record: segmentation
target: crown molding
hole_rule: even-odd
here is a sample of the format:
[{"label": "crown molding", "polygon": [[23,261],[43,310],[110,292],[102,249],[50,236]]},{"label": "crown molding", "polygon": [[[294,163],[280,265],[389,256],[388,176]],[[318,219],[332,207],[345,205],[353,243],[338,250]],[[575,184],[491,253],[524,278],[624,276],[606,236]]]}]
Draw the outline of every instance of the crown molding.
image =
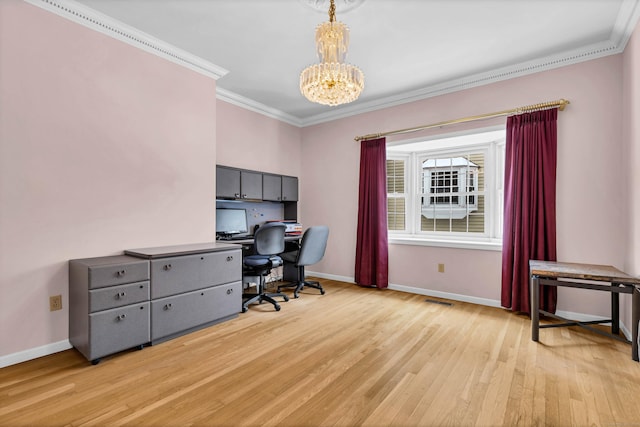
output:
[{"label": "crown molding", "polygon": [[[596,59],[607,56],[622,53],[637,23],[640,7],[635,7],[634,17],[627,16],[625,30],[618,29],[613,31],[610,41],[598,43],[538,59],[524,62],[436,84],[416,90],[340,108],[301,119],[295,118],[286,122],[297,126],[305,127],[328,122],[361,114],[434,97],[510,79]],[[271,108],[270,117],[282,120],[282,115],[292,116]],[[633,3],[637,6],[638,0],[629,0],[624,3]],[[231,92],[226,92],[227,96],[233,96]],[[251,109],[250,105],[244,107]],[[241,103],[235,104],[242,107]]]},{"label": "crown molding", "polygon": [[184,67],[217,80],[229,72],[225,69],[145,33],[117,20],[85,6],[72,0],[24,0],[24,1],[106,35]]},{"label": "crown molding", "polygon": [[448,81],[412,91],[362,103],[334,111],[330,111],[309,117],[302,120],[302,127],[314,125],[412,102],[434,97],[510,79],[566,66],[615,54],[621,53],[621,49],[606,42],[593,45],[587,48],[568,51],[562,54],[548,56],[543,58],[496,69],[488,72],[476,74]]},{"label": "crown molding", "polygon": [[303,127],[303,123],[301,119],[292,115],[240,95],[234,92],[229,91],[219,87],[216,87],[216,99],[230,103],[237,106],[284,122],[297,127]]}]

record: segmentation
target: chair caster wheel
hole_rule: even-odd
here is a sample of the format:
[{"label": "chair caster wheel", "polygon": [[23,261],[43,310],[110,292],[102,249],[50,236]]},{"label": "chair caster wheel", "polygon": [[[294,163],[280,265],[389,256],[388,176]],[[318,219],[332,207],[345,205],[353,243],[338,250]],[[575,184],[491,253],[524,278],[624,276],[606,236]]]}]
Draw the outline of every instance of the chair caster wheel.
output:
[{"label": "chair caster wheel", "polygon": [[275,305],[275,309],[276,311],[280,311],[281,308],[280,305]]},{"label": "chair caster wheel", "polygon": [[96,365],[100,363],[100,359],[99,358],[97,359],[91,360],[91,363],[92,365]]},{"label": "chair caster wheel", "polygon": [[323,290],[321,290],[321,295],[324,295],[325,293],[325,291]]},{"label": "chair caster wheel", "polygon": [[246,307],[242,307],[242,313],[246,313],[248,310],[248,308]]},{"label": "chair caster wheel", "polygon": [[289,301],[289,298],[286,296],[284,296],[284,301],[287,302]]},{"label": "chair caster wheel", "polygon": [[294,298],[296,298],[296,299],[300,297],[298,296],[300,295],[294,294]]}]

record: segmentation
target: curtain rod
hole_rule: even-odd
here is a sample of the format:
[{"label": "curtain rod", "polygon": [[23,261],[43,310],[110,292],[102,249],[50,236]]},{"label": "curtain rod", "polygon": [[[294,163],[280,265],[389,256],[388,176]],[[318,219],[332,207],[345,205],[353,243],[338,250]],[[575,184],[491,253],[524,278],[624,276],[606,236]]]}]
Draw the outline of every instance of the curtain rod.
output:
[{"label": "curtain rod", "polygon": [[519,114],[558,107],[561,112],[570,102],[564,98],[556,101],[545,102],[511,109],[497,112],[473,116],[416,127],[366,135],[362,136],[357,136],[353,139],[358,142],[368,140],[379,138],[384,136],[408,133],[449,125],[463,123],[485,119]]}]

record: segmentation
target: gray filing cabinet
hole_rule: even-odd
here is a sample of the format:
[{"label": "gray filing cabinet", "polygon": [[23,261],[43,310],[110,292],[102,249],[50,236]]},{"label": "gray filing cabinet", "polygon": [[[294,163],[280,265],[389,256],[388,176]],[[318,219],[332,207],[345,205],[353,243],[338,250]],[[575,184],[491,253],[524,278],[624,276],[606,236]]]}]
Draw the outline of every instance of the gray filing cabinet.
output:
[{"label": "gray filing cabinet", "polygon": [[141,347],[150,341],[150,266],[149,261],[122,255],[115,256],[70,260],[69,266],[69,339],[72,345],[94,364],[98,363],[101,357],[134,347]]},{"label": "gray filing cabinet", "polygon": [[197,244],[128,250],[124,253],[150,260],[151,282],[151,343],[155,344],[206,326],[221,322],[237,316],[242,310],[242,251],[238,245],[217,243]]}]

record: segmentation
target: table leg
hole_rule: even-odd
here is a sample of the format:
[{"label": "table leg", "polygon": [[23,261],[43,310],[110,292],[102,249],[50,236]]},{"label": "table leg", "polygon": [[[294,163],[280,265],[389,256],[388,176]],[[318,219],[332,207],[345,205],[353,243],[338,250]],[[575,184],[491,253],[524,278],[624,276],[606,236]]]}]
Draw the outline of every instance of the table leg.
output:
[{"label": "table leg", "polygon": [[[619,294],[616,292],[611,292],[611,314],[612,318],[611,329],[612,334],[617,335],[619,334]],[[613,283],[612,286],[616,286]]]},{"label": "table leg", "polygon": [[539,280],[538,276],[531,276],[530,283],[530,297],[531,313],[532,335],[532,340],[537,342],[539,339]]},{"label": "table leg", "polygon": [[639,361],[638,342],[638,333],[640,318],[640,288],[635,287],[634,291],[632,295],[632,359],[635,361]]}]

